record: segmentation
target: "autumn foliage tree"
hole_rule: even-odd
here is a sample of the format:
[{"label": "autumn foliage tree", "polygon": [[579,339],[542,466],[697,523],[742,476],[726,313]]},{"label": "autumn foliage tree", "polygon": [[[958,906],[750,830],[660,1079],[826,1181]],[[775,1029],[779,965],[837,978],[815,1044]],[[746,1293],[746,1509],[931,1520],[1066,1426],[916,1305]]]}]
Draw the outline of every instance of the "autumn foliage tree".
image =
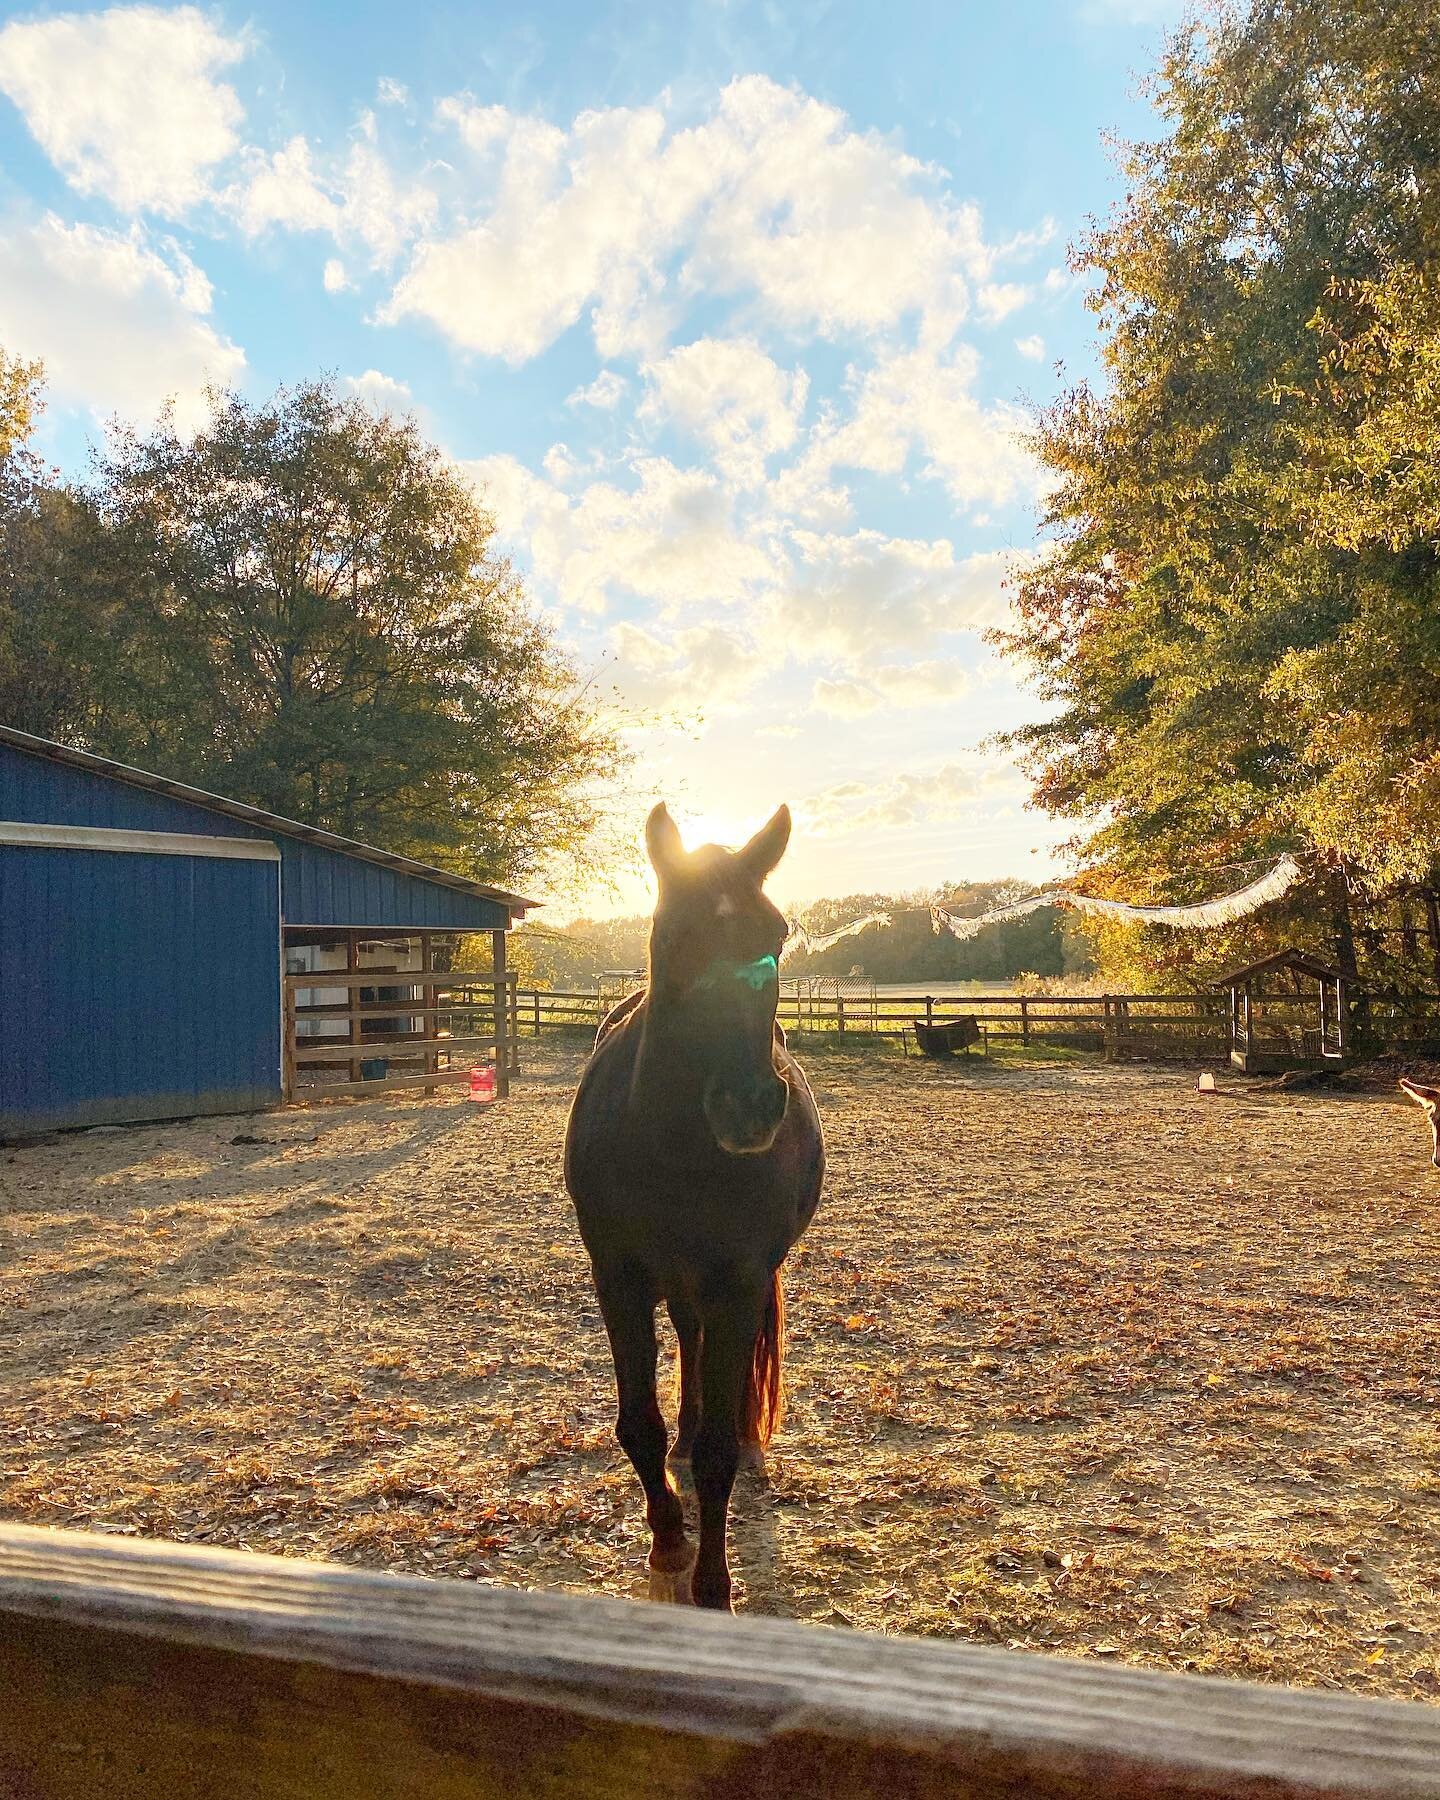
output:
[{"label": "autumn foliage tree", "polygon": [[236,394],[213,394],[209,421],[191,436],[165,421],[150,433],[116,426],[86,490],[63,497],[83,520],[83,543],[67,549],[57,529],[41,529],[30,559],[34,575],[18,609],[61,703],[41,710],[24,698],[25,668],[0,660],[0,699],[9,693],[7,719],[322,827],[478,876],[519,882],[561,862],[581,866],[598,856],[606,790],[626,761],[613,734],[587,699],[583,682],[493,547],[494,524],[466,481],[410,420],[396,420],[318,380],[254,406]]},{"label": "autumn foliage tree", "polygon": [[[1106,379],[1072,388],[1039,418],[1033,443],[1054,476],[1050,550],[1017,581],[1017,623],[1000,641],[1029,666],[1052,712],[1012,737],[1029,759],[1043,805],[1078,820],[1096,891],[1183,899],[1215,891],[1284,848],[1310,852],[1319,873],[1305,914],[1286,928],[1351,953],[1355,904],[1434,890],[1440,875],[1440,325],[1440,13],[1404,0],[1258,0],[1187,25],[1170,44],[1154,86],[1165,135],[1124,152],[1125,202],[1076,249],[1073,264],[1092,283]],[[1193,960],[1196,942],[1154,933],[1126,940],[1140,960]]]}]

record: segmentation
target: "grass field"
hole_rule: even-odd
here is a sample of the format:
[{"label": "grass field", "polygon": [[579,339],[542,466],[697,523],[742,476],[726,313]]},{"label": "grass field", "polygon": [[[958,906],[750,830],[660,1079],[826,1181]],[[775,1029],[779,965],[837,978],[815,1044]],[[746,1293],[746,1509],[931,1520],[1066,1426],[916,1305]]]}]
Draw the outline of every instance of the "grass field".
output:
[{"label": "grass field", "polygon": [[[813,1067],[830,1141],[831,1174],[820,1216],[789,1267],[791,1412],[764,1485],[742,1478],[734,1534],[741,1606],[757,1612],[1316,1685],[1440,1699],[1440,1189],[1420,1114],[1387,1096],[1269,1095],[1234,1084],[1207,1100],[1190,1073],[1072,1063],[948,1067],[830,1050]],[[12,1519],[236,1545],[496,1582],[639,1594],[646,1543],[637,1489],[610,1436],[613,1396],[607,1350],[558,1168],[561,1133],[580,1054],[552,1048],[505,1106],[482,1112],[454,1094],[75,1136],[0,1152],[0,1512]]]}]

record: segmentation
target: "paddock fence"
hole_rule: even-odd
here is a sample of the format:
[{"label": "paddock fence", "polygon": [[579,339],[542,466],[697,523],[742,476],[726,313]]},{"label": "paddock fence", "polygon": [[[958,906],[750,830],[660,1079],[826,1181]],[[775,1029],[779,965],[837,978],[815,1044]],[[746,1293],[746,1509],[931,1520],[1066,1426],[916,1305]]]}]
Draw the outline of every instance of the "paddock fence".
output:
[{"label": "paddock fence", "polygon": [[0,1795],[56,1800],[307,1797],[314,1800],[515,1800],[652,1795],[662,1800],[857,1800],[877,1794],[976,1800],[1141,1800],[1420,1800],[1440,1792],[1440,1711],[1422,1704],[1150,1671],[1101,1662],[586,1597],[489,1587],[189,1545],[0,1524]]},{"label": "paddock fence", "polygon": [[[285,1092],[290,1099],[325,1098],[417,1087],[428,1093],[442,1086],[467,1081],[476,1064],[494,1063],[497,1093],[506,1094],[510,1078],[519,1072],[520,998],[515,976],[493,970],[412,972],[330,971],[290,974],[285,977]],[[346,990],[346,1001],[320,1004],[304,996],[335,989]]]},{"label": "paddock fence", "polygon": [[[985,1043],[1095,1051],[1119,1060],[1129,1056],[1202,1056],[1228,1051],[1228,1020],[1223,997],[1176,995],[1041,996],[1008,994],[946,995],[882,992],[851,982],[837,986],[783,984],[776,1016],[789,1036],[848,1040],[880,1039],[912,1043],[914,1020],[933,1025],[955,1016],[973,1016],[981,1026]],[[614,999],[587,991],[550,991],[531,988],[517,992],[514,1015],[521,1034],[537,1038],[550,1031],[593,1032]]]},{"label": "paddock fence", "polygon": [[[295,1100],[411,1089],[427,1091],[468,1080],[476,1064],[493,1063],[500,1094],[520,1069],[523,1043],[556,1034],[582,1041],[592,1036],[619,996],[611,992],[520,987],[515,976],[485,970],[420,973],[323,972],[324,987],[349,991],[346,1003],[315,1005],[300,1000],[322,980],[315,974],[287,976],[286,1091]],[[1230,1054],[1230,1029],[1226,996],[1194,993],[1076,995],[895,993],[851,982],[783,984],[777,1014],[788,1035],[801,1042],[852,1044],[888,1040],[913,1049],[915,1021],[933,1026],[953,1017],[974,1017],[982,1032],[975,1056],[1000,1048],[1029,1053],[1068,1051],[1096,1054],[1110,1061],[1222,1061]],[[1440,1054],[1440,1004],[1370,1000],[1365,1007],[1362,1041],[1371,1054]],[[1314,1000],[1283,994],[1267,997],[1276,1044],[1301,1058],[1319,1055],[1320,1035]]]}]

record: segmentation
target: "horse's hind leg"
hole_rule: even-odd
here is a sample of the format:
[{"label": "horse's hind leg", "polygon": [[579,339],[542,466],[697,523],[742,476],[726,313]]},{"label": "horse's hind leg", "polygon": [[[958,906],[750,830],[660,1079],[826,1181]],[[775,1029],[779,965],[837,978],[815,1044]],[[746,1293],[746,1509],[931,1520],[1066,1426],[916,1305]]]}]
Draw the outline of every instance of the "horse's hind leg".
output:
[{"label": "horse's hind leg", "polygon": [[670,1461],[677,1463],[688,1462],[691,1458],[701,1410],[700,1367],[702,1352],[701,1320],[694,1309],[682,1301],[670,1300],[666,1306],[676,1331],[679,1345],[680,1389],[676,1440],[670,1454]]},{"label": "horse's hind leg", "polygon": [[617,1438],[635,1469],[645,1493],[647,1522],[653,1536],[649,1559],[652,1598],[689,1601],[689,1573],[695,1556],[685,1533],[682,1503],[668,1476],[665,1465],[667,1433],[656,1395],[657,1345],[654,1314],[657,1297],[647,1279],[638,1272],[624,1271],[596,1278],[597,1293],[612,1348],[618,1391]]}]

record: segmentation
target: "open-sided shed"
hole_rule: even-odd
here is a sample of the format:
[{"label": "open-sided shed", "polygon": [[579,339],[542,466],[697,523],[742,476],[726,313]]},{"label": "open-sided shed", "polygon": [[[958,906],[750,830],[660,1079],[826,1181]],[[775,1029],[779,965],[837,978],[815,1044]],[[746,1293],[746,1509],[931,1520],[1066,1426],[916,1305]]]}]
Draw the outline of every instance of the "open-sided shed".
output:
[{"label": "open-sided shed", "polygon": [[1349,1006],[1356,987],[1339,969],[1298,948],[1287,947],[1224,976],[1213,985],[1229,994],[1231,1061],[1247,1073],[1269,1073],[1342,1064],[1351,1052]]},{"label": "open-sided shed", "polygon": [[495,976],[503,982],[505,934],[531,903],[517,895],[73,748],[0,726],[0,1137],[84,1125],[257,1109],[280,1102],[286,1086],[285,948],[343,944],[351,970],[359,939],[413,937],[429,945],[434,935],[491,933]]}]

